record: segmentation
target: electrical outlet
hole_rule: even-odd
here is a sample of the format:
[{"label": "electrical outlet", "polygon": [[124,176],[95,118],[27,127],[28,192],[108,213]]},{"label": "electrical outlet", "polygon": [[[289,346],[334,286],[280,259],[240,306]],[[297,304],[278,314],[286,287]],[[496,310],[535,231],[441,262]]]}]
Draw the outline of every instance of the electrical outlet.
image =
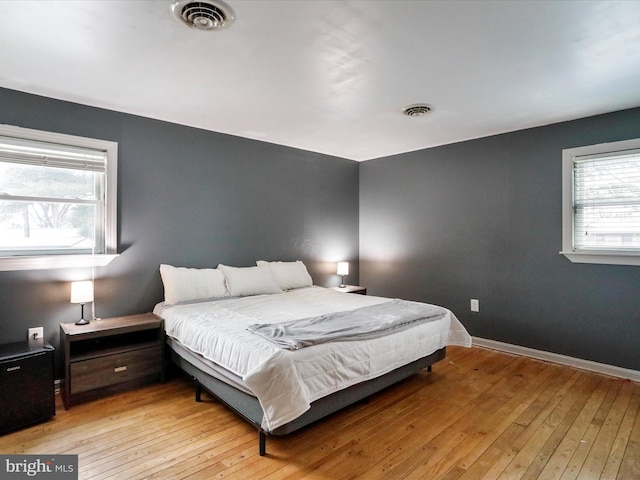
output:
[{"label": "electrical outlet", "polygon": [[41,339],[44,337],[43,332],[43,327],[36,327],[32,328],[28,328],[28,339]]},{"label": "electrical outlet", "polygon": [[470,308],[472,312],[479,312],[479,300],[477,299],[471,299],[470,302]]}]

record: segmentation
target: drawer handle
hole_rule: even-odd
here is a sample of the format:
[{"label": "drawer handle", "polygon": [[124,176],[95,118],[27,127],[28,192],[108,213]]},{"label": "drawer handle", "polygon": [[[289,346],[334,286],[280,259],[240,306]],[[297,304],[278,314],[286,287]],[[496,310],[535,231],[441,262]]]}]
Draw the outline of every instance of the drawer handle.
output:
[{"label": "drawer handle", "polygon": [[9,367],[5,370],[8,372],[11,372],[16,371],[21,369],[21,366],[12,366],[14,367]]},{"label": "drawer handle", "polygon": [[115,367],[114,372],[122,372],[127,370],[127,366],[126,365],[124,366]]}]

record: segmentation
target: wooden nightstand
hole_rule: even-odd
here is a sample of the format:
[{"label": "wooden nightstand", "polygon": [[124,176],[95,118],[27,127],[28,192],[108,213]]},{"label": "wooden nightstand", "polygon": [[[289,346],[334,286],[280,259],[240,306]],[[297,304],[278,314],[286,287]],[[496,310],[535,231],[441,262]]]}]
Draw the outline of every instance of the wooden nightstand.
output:
[{"label": "wooden nightstand", "polygon": [[156,381],[164,381],[164,349],[165,339],[162,319],[151,313],[96,320],[87,325],[77,325],[73,323],[60,323],[60,339],[63,350],[65,374],[62,395],[65,409],[78,403]]},{"label": "wooden nightstand", "polygon": [[331,289],[337,291],[345,293],[352,293],[366,295],[367,291],[366,287],[359,286],[353,285],[347,285],[343,288],[339,287],[331,287]]}]

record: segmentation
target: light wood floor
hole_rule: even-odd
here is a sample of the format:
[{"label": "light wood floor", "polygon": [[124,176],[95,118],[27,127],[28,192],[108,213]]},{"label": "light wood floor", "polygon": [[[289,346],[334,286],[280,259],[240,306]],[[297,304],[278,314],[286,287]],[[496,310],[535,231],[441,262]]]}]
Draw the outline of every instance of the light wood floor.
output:
[{"label": "light wood floor", "polygon": [[79,454],[80,479],[237,479],[471,479],[640,479],[640,384],[475,347],[471,349],[449,347],[447,359],[435,365],[432,373],[424,372],[308,428],[284,438],[268,438],[266,458],[258,456],[257,431],[212,399],[195,404],[190,382],[184,378],[95,401],[65,411],[58,402],[57,416],[51,421],[0,437],[0,453]]}]

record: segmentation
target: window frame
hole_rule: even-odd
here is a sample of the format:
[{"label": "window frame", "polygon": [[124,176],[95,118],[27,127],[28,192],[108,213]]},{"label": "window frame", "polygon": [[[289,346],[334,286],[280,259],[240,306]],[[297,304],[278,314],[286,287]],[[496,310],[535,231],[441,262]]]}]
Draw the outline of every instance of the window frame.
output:
[{"label": "window frame", "polygon": [[574,164],[577,158],[598,155],[604,156],[627,151],[640,149],[640,138],[621,141],[564,149],[562,155],[562,249],[560,253],[568,258],[573,263],[584,263],[640,266],[640,251],[629,251],[605,249],[599,250],[574,250],[574,223],[575,219],[574,204]]},{"label": "window frame", "polygon": [[104,181],[105,208],[104,217],[104,253],[86,254],[82,253],[56,254],[58,253],[28,255],[0,256],[0,271],[6,271],[97,266],[105,266],[118,256],[117,251],[117,174],[118,146],[117,142],[103,140],[7,125],[0,125],[0,135],[22,139],[100,150],[105,151],[107,156]]}]

